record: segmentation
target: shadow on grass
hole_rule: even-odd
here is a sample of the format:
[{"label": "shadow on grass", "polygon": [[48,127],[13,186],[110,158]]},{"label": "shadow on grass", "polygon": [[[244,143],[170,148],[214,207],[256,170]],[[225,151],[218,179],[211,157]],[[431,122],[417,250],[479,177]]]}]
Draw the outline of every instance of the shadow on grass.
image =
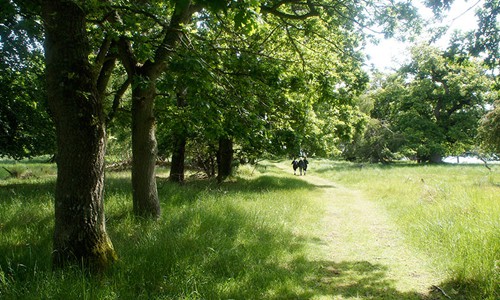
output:
[{"label": "shadow on grass", "polygon": [[2,278],[12,278],[23,281],[31,277],[33,270],[50,268],[50,260],[52,241],[53,211],[52,198],[55,186],[54,180],[42,181],[24,181],[15,180],[1,182],[0,189],[0,299],[2,295]]},{"label": "shadow on grass", "polygon": [[[127,299],[309,299],[314,297],[376,299],[425,299],[426,295],[396,290],[392,281],[388,279],[386,266],[362,261],[315,261],[308,258],[307,252],[310,244],[323,242],[309,236],[296,235],[292,228],[278,224],[260,216],[258,212],[249,212],[230,202],[220,205],[197,201],[203,193],[229,196],[233,194],[289,191],[295,189],[312,189],[316,187],[298,178],[286,178],[271,176],[262,176],[255,179],[240,179],[220,185],[208,181],[192,182],[182,186],[164,181],[159,182],[159,192],[164,210],[164,218],[158,222],[136,222],[130,227],[123,216],[131,213],[131,191],[129,178],[108,178],[106,182],[107,202],[128,201],[127,205],[116,208],[111,214],[106,211],[109,221],[108,230],[121,260],[105,275],[98,278],[84,278],[68,272],[65,276],[52,276],[50,270],[51,230],[46,229],[51,226],[52,215],[35,216],[25,219],[19,209],[19,215],[10,216],[6,223],[2,222],[2,239],[0,243],[0,253],[6,255],[0,259],[0,274],[8,279],[0,280],[0,294],[7,299],[25,298],[88,299],[118,298]],[[50,183],[36,186],[29,184],[11,187],[22,197],[32,197],[37,191],[50,192],[54,186]],[[28,231],[24,238],[9,239],[16,231]]]},{"label": "shadow on grass", "polygon": [[307,245],[312,238],[293,234],[289,229],[274,226],[235,207],[228,206],[221,210],[213,211],[209,208],[188,209],[177,215],[158,227],[152,226],[147,230],[142,229],[134,235],[115,237],[115,244],[121,251],[122,260],[109,275],[109,279],[115,287],[120,298],[134,298],[141,297],[151,299],[161,298],[212,299],[309,299],[315,297],[357,297],[361,299],[424,299],[425,295],[409,292],[401,292],[395,289],[393,282],[387,278],[387,267],[363,261],[314,261],[307,258]]},{"label": "shadow on grass", "polygon": [[307,189],[311,190],[318,187],[297,178],[293,178],[276,176],[263,175],[253,179],[248,179],[238,178],[237,180],[225,182],[221,184],[217,184],[215,180],[195,180],[189,181],[182,185],[170,182],[166,179],[160,178],[157,180],[158,186],[158,191],[161,202],[170,205],[183,205],[194,202],[199,198],[200,194],[224,195],[228,195],[244,193],[256,193],[280,191],[290,191],[302,189]]},{"label": "shadow on grass", "polygon": [[[500,284],[498,280],[491,286],[491,290],[487,291],[483,288],[487,285],[485,283],[475,279],[450,279],[440,284],[439,288],[434,286],[432,290],[442,296],[447,295],[447,299],[459,300],[480,299],[484,299],[493,300],[500,299]],[[442,299],[446,299],[443,296]]]}]

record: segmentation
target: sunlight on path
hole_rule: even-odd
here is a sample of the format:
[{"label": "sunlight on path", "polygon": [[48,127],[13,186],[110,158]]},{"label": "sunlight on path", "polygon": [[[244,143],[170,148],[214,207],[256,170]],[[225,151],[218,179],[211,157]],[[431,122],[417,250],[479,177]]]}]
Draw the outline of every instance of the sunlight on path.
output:
[{"label": "sunlight on path", "polygon": [[[402,236],[390,219],[385,210],[363,196],[361,192],[343,187],[331,181],[315,176],[307,175],[299,178],[323,190],[323,194],[319,200],[325,206],[325,217],[319,222],[318,235],[321,241],[311,259],[321,261],[330,261],[336,264],[347,265],[364,265],[368,268],[373,268],[383,273],[375,279],[368,280],[367,284],[371,284],[375,281],[383,280],[387,286],[393,287],[397,292],[419,294],[423,295],[428,294],[431,286],[436,285],[443,279],[433,272],[433,268],[426,257],[406,246]],[[367,279],[353,277],[352,281],[361,281]],[[354,299],[340,297],[334,299]],[[346,272],[333,270],[333,272]]]}]

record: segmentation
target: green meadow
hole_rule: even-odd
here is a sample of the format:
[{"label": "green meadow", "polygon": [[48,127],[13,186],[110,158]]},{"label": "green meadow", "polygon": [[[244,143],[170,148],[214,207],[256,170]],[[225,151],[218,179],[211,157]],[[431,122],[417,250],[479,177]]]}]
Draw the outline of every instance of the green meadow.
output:
[{"label": "green meadow", "polygon": [[[103,275],[89,276],[74,268],[63,271],[51,271],[53,212],[53,193],[55,186],[55,165],[34,161],[18,163],[5,161],[1,165],[12,171],[17,170],[15,176],[0,168],[0,299],[425,299],[429,296],[397,291],[390,281],[384,280],[384,267],[355,261],[336,262],[314,259],[322,255],[313,252],[322,241],[318,238],[318,225],[324,214],[324,203],[317,200],[323,191],[269,162],[256,166],[240,166],[234,177],[219,185],[213,180],[190,179],[183,186],[167,182],[168,169],[158,168],[158,187],[162,208],[162,219],[153,222],[137,219],[133,215],[129,172],[107,172],[105,195],[107,229],[120,260]],[[343,186],[362,191],[368,198],[387,209],[411,245],[432,258],[436,268],[448,274],[448,280],[439,285],[453,299],[498,299],[500,294],[499,281],[500,277],[500,167],[494,166],[491,172],[482,166],[378,165],[363,165],[323,160],[310,160],[310,174],[327,178]],[[430,299],[445,299],[444,295],[434,293]]]},{"label": "green meadow", "polygon": [[453,299],[500,299],[500,165],[491,165],[491,171],[482,165],[437,165],[397,164],[384,165],[356,164],[341,162],[324,161],[316,161],[315,171],[318,175],[348,187],[361,190],[366,197],[384,207],[391,215],[411,245],[418,248],[433,260],[435,267],[447,273],[449,278],[441,287],[446,290],[450,291],[449,296]]}]

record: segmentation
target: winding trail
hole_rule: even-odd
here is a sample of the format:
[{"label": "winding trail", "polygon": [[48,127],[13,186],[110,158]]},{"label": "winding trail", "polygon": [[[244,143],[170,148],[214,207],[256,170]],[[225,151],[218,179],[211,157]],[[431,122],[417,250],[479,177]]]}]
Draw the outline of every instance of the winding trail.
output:
[{"label": "winding trail", "polygon": [[[376,280],[383,280],[397,292],[402,295],[416,295],[420,298],[436,298],[429,295],[432,286],[436,286],[443,280],[442,275],[434,271],[429,259],[424,255],[409,247],[384,208],[369,200],[359,191],[347,188],[328,180],[310,174],[299,177],[322,191],[318,200],[323,203],[326,211],[324,217],[319,223],[322,228],[317,229],[320,240],[317,253],[313,259],[330,261],[340,264],[347,261],[351,265],[358,263],[381,269],[385,273]],[[351,280],[363,280],[362,271]],[[405,299],[414,299],[412,296],[405,297]],[[347,299],[342,297],[334,299]]]}]

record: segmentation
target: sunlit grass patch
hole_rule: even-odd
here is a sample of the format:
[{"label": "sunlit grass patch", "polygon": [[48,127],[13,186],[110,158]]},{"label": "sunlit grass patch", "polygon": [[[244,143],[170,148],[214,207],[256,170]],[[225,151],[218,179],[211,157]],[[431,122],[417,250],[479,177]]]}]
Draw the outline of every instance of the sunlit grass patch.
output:
[{"label": "sunlit grass patch", "polygon": [[449,289],[455,293],[454,298],[463,299],[497,299],[500,295],[499,272],[498,263],[500,256],[500,185],[500,167],[494,164],[491,171],[480,165],[475,166],[398,164],[390,165],[364,165],[352,163],[321,161],[319,174],[350,187],[362,190],[367,197],[386,207],[412,244],[420,248],[433,258],[435,266],[450,273]]}]

